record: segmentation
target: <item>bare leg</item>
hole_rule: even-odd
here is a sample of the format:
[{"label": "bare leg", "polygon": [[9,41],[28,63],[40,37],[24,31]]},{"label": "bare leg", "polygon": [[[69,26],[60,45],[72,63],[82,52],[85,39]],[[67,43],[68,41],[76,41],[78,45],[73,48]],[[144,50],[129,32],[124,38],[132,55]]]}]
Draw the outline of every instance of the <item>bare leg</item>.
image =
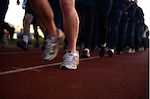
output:
[{"label": "bare leg", "polygon": [[79,21],[77,13],[75,7],[75,0],[60,0],[60,6],[62,11],[63,19],[63,23],[64,31],[66,34],[67,39],[68,43],[68,52],[66,52],[66,54],[64,56],[64,60],[61,65],[60,68],[63,69],[77,69],[77,65],[79,65],[79,54],[77,50],[76,52],[76,44],[78,36],[79,25]]},{"label": "bare leg", "polygon": [[24,35],[25,35],[29,36],[30,30],[30,25],[33,19],[33,15],[31,14],[26,14],[24,17],[23,21]]},{"label": "bare leg", "polygon": [[29,39],[31,39],[29,35],[30,35],[30,24],[31,24],[33,19],[33,15],[29,13],[25,13],[23,21],[23,40],[21,40],[17,41],[16,45],[20,48],[24,49],[25,50],[29,49],[28,48]]},{"label": "bare leg", "polygon": [[33,10],[42,24],[45,26],[47,31],[51,37],[56,36],[56,27],[54,21],[54,15],[51,7],[48,1],[49,0],[30,0],[30,4],[31,4]]},{"label": "bare leg", "polygon": [[79,25],[79,21],[77,13],[74,6],[75,6],[75,0],[60,0],[60,4],[63,16],[63,21],[64,31],[65,31],[68,42],[68,50],[73,51],[71,52],[76,52],[76,44],[78,36],[78,32],[79,28],[78,30]]},{"label": "bare leg", "polygon": [[43,51],[43,59],[49,61],[53,59],[57,56],[59,48],[58,46],[61,39],[62,37],[63,39],[63,32],[62,34],[61,30],[57,30],[56,26],[54,22],[54,14],[52,10],[51,6],[48,1],[49,0],[29,0],[29,1],[34,12],[37,17],[41,23],[41,24],[45,26],[46,30],[49,35],[50,36],[46,37],[44,44]]},{"label": "bare leg", "polygon": [[23,30],[24,28],[23,33],[23,41],[25,41],[28,45],[28,42],[30,38],[29,39],[30,35],[29,37],[30,33],[30,24],[31,24],[33,19],[33,15],[31,14],[26,13],[23,20]]},{"label": "bare leg", "polygon": [[[64,31],[65,31],[68,42],[68,50],[70,51],[67,51],[63,58],[64,58],[64,60],[61,65],[60,68],[63,69],[77,69],[77,65],[79,64],[79,54],[77,50],[76,52],[76,43],[78,35],[79,20],[78,17],[77,13],[74,6],[75,6],[75,0],[60,0],[60,4],[63,16],[63,21]],[[58,51],[57,44],[58,46],[58,40],[56,36],[56,31],[56,27],[54,23],[54,16],[51,7],[48,2],[47,0],[30,0],[30,2],[36,15],[43,25],[45,25],[46,29],[51,37],[51,38],[46,39],[46,47],[45,47],[43,55],[44,55],[44,60],[50,60],[54,58],[57,55]],[[61,30],[59,30],[57,31],[60,35],[61,34]],[[55,37],[52,38],[52,36],[55,36]]]}]

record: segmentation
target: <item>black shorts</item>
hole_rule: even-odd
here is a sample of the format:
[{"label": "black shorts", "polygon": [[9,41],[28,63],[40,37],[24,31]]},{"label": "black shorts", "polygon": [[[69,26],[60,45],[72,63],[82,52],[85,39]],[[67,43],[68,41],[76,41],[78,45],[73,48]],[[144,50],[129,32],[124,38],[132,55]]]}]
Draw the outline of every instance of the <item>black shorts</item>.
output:
[{"label": "black shorts", "polygon": [[25,14],[28,13],[34,15],[34,14],[29,2],[28,1],[28,0],[27,1],[25,8]]},{"label": "black shorts", "polygon": [[33,10],[32,11],[31,7],[25,7],[25,14],[28,14],[26,13],[34,15]]}]

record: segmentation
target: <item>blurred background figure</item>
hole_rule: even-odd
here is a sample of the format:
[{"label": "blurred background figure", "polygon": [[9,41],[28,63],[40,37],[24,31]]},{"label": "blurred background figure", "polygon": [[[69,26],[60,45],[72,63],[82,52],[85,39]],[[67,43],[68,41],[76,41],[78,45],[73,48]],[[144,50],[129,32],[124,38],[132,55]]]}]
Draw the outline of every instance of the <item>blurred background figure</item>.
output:
[{"label": "blurred background figure", "polygon": [[107,44],[108,48],[108,54],[109,56],[113,56],[115,52],[116,46],[117,48],[118,39],[119,27],[120,23],[123,13],[127,10],[128,6],[126,6],[126,0],[113,0],[113,3],[112,8],[110,14],[109,21],[110,27],[108,41],[108,46]]},{"label": "blurred background figure", "polygon": [[[0,0],[0,43],[3,49],[4,48],[6,47],[6,43],[4,39],[4,30],[6,26],[6,24],[4,20],[5,20],[5,18],[8,8],[9,4],[9,0]],[[19,1],[19,0],[17,0],[17,4],[21,3]]]},{"label": "blurred background figure", "polygon": [[105,53],[105,50],[107,43],[109,31],[109,18],[113,3],[113,0],[96,0],[96,9],[97,21],[96,21],[98,25],[98,37],[99,41],[98,39],[99,54],[100,57],[104,57]]},{"label": "blurred background figure", "polygon": [[18,40],[16,45],[20,48],[27,50],[28,48],[28,44],[30,44],[31,43],[30,38],[30,28],[31,22],[33,25],[34,31],[35,41],[36,39],[35,47],[39,47],[39,42],[38,44],[39,37],[38,39],[39,35],[37,29],[37,25],[38,27],[37,22],[37,21],[36,17],[33,12],[30,5],[28,0],[24,0],[22,4],[22,8],[25,9],[25,12],[23,20],[23,38],[20,40]]},{"label": "blurred background figure", "polygon": [[94,27],[95,11],[95,0],[78,0],[78,3],[80,3],[80,7],[83,8],[81,13],[81,9],[80,11],[80,14],[78,14],[83,16],[80,16],[80,19],[84,19],[82,20],[81,21],[82,24],[81,24],[83,28],[81,29],[83,29],[81,33],[80,31],[79,38],[82,34],[82,42],[81,39],[81,38],[80,39],[80,41],[83,43],[83,47],[84,47],[81,57],[82,58],[88,58],[90,57],[91,47],[91,43],[94,31]]}]

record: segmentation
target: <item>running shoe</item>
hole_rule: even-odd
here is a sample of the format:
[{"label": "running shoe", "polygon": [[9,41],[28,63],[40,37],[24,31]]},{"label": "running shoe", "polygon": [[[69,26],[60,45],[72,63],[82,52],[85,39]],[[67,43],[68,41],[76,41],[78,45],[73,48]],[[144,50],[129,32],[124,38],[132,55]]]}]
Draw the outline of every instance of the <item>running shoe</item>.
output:
[{"label": "running shoe", "polygon": [[83,51],[81,58],[89,58],[90,56],[90,50],[87,48],[86,47]]},{"label": "running shoe", "polygon": [[108,56],[112,57],[114,54],[114,49],[111,49],[111,47],[108,51]]},{"label": "running shoe", "polygon": [[135,53],[135,49],[131,48],[129,48],[128,53]]},{"label": "running shoe", "polygon": [[49,61],[53,59],[57,56],[59,48],[59,46],[58,46],[61,40],[62,41],[64,38],[64,33],[59,29],[58,31],[57,29],[58,36],[53,38],[51,37],[47,37],[45,41],[43,47],[42,45],[43,55],[43,59]]},{"label": "running shoe", "polygon": [[79,53],[77,50],[76,53],[74,53],[70,51],[66,51],[66,53],[63,58],[64,58],[64,59],[60,67],[60,69],[68,70],[72,70],[77,69],[77,65],[79,65]]},{"label": "running shoe", "polygon": [[6,35],[2,35],[1,37],[0,35],[0,44],[2,48],[4,48],[8,45],[8,41],[6,37],[4,36]]},{"label": "running shoe", "polygon": [[29,49],[28,48],[28,45],[25,41],[21,40],[17,41],[17,45],[16,43],[17,47],[24,49],[25,50]]}]

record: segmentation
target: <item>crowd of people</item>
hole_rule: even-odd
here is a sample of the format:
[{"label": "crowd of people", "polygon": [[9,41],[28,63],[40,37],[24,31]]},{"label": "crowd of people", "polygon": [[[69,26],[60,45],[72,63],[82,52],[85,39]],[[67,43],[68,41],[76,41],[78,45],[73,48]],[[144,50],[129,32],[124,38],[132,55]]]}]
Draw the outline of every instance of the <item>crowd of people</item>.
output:
[{"label": "crowd of people", "polygon": [[119,54],[125,51],[125,50],[129,52],[129,53],[133,53],[136,51],[141,50],[141,48],[147,49],[148,45],[148,39],[146,42],[145,37],[148,38],[148,36],[149,32],[147,31],[148,27],[146,25],[144,21],[144,14],[142,8],[138,6],[137,1],[138,0],[77,0],[77,8],[79,13],[80,19],[80,27],[78,43],[79,46],[84,45],[84,50],[82,54],[82,57],[90,57],[90,51],[93,51],[96,46],[99,48],[99,56],[102,57],[104,56],[105,52],[107,52],[109,56],[113,56],[115,51]]},{"label": "crowd of people", "polygon": [[[65,35],[64,44],[64,49],[66,49],[66,53],[64,56],[64,60],[60,67],[62,69],[77,69],[77,65],[79,64],[79,53],[76,48],[83,48],[83,52],[81,54],[81,58],[89,58],[91,53],[96,47],[99,51],[99,56],[104,57],[106,53],[110,56],[113,56],[115,53],[120,54],[126,51],[129,53],[134,53],[135,51],[144,50],[148,48],[148,42],[149,30],[147,25],[145,24],[144,15],[142,8],[137,4],[138,0],[37,0],[39,1],[33,0],[23,0],[22,6],[25,11],[23,22],[23,38],[17,42],[17,46],[22,49],[27,50],[28,49],[30,29],[30,25],[33,24],[36,42],[34,46],[39,48],[39,35],[37,29],[38,25],[42,31],[44,35],[44,42],[42,46],[43,54],[43,59],[49,61],[56,57],[58,50],[58,45],[60,41]],[[0,6],[0,19],[2,19],[0,22],[0,40],[2,40],[4,27],[4,19],[8,8],[9,0],[1,0],[0,4],[4,6]],[[17,0],[17,4],[21,4],[19,0]]]}]

